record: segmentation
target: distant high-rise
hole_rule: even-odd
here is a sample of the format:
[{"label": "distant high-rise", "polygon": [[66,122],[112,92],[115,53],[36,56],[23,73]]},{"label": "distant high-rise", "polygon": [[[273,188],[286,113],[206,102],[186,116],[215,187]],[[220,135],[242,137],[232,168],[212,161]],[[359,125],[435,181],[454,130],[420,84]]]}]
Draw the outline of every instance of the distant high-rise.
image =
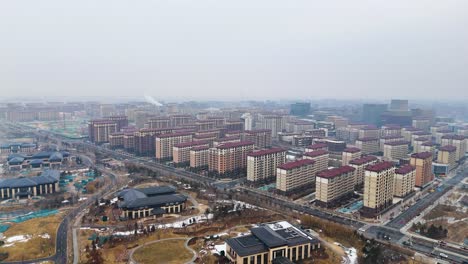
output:
[{"label": "distant high-rise", "polygon": [[394,99],[391,100],[390,109],[388,110],[393,111],[409,111],[409,105],[408,100]]},{"label": "distant high-rise", "polygon": [[387,111],[387,105],[385,104],[364,104],[363,107],[363,116],[362,121],[368,124],[372,124],[377,126],[381,126],[382,124],[381,120],[384,112]]},{"label": "distant high-rise", "polygon": [[310,109],[311,109],[310,103],[298,103],[291,104],[290,109],[290,113],[291,115],[302,116],[308,115],[310,113]]},{"label": "distant high-rise", "polygon": [[251,114],[250,113],[246,113],[242,115],[241,119],[245,120],[244,121],[244,129],[247,130],[252,130],[253,128],[253,118]]}]

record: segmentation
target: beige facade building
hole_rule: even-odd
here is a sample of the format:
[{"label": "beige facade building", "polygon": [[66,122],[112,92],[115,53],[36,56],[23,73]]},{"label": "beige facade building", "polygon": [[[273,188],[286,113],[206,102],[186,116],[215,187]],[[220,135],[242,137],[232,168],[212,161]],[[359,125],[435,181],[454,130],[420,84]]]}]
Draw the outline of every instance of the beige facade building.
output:
[{"label": "beige facade building", "polygon": [[363,157],[351,160],[348,164],[354,168],[355,168],[355,173],[354,186],[358,188],[361,187],[364,183],[365,168],[370,165],[373,164],[377,163],[379,161],[377,157],[373,156],[363,156]]},{"label": "beige facade building", "polygon": [[380,137],[401,137],[402,130],[400,126],[396,125],[385,125],[381,127],[380,132]]},{"label": "beige facade building", "polygon": [[310,145],[305,148],[305,152],[310,152],[320,150],[328,150],[328,145],[325,143],[316,143],[311,145]]},{"label": "beige facade building", "polygon": [[411,146],[415,147],[414,146],[415,144],[415,140],[420,139],[418,138],[423,138],[425,140],[431,140],[431,134],[427,132],[416,132],[412,134],[411,139]]},{"label": "beige facade building", "polygon": [[404,137],[400,135],[400,136],[395,135],[391,135],[389,136],[382,136],[379,140],[379,147],[380,151],[384,152],[384,147],[385,143],[392,142],[400,141],[404,140]]},{"label": "beige facade building", "polygon": [[441,141],[441,145],[443,146],[450,145],[455,146],[457,150],[456,153],[456,161],[457,161],[464,157],[467,147],[467,141],[468,141],[466,137],[461,135],[446,135],[442,137]]},{"label": "beige facade building", "polygon": [[419,132],[423,132],[423,131],[417,128],[413,127],[404,127],[406,128],[402,128],[402,130],[401,134],[407,142],[408,141],[412,141],[412,135],[415,133]]},{"label": "beige facade building", "polygon": [[446,145],[439,148],[437,159],[438,164],[439,163],[446,164],[449,166],[449,170],[453,170],[456,166],[456,162],[457,148],[454,146],[450,145]]},{"label": "beige facade building", "polygon": [[323,171],[319,172],[316,177],[316,204],[320,206],[327,207],[332,207],[338,204],[352,194],[354,190],[354,175],[355,169],[350,166],[342,166],[342,167],[330,169]]},{"label": "beige facade building", "polygon": [[408,157],[408,148],[409,142],[405,141],[395,141],[393,142],[389,142],[385,143],[384,148],[384,159],[390,161],[397,161],[401,159],[407,159]]},{"label": "beige facade building", "polygon": [[370,218],[377,217],[385,209],[392,205],[393,199],[395,168],[392,162],[383,161],[366,167],[365,173],[364,186],[363,206],[361,209],[361,215]]},{"label": "beige facade building", "polygon": [[282,115],[270,114],[259,114],[258,117],[259,125],[261,129],[265,129],[270,131],[272,139],[273,138],[277,138],[279,132],[282,132],[285,128],[286,122],[285,124],[286,118],[286,117]]},{"label": "beige facade building", "polygon": [[193,134],[189,132],[182,132],[178,133],[174,133],[157,135],[155,139],[156,155],[156,159],[161,161],[168,160],[172,160],[173,150],[173,146],[177,144],[184,143],[192,141]]},{"label": "beige facade building", "polygon": [[276,168],[286,162],[286,150],[281,148],[273,148],[264,150],[256,151],[249,153],[247,157],[247,180],[251,182],[262,182],[276,179]]},{"label": "beige facade building", "polygon": [[440,129],[442,130],[437,130],[435,133],[435,142],[438,144],[442,144],[442,138],[448,136],[456,134],[452,131],[448,129]]},{"label": "beige facade building", "polygon": [[432,164],[433,154],[430,152],[423,152],[419,153],[415,153],[411,155],[410,164],[416,168],[416,177],[415,186],[418,187],[423,187],[430,183],[434,178],[434,176],[432,172]]},{"label": "beige facade building", "polygon": [[244,133],[243,140],[247,141],[251,141],[254,142],[256,148],[261,149],[267,148],[272,146],[271,145],[272,133],[270,129],[260,129],[256,130],[248,130],[244,131]]},{"label": "beige facade building", "polygon": [[416,175],[416,171],[414,167],[408,164],[407,164],[395,170],[394,183],[394,194],[392,194],[396,197],[403,198],[407,196],[409,194],[413,192],[415,184]]},{"label": "beige facade building", "polygon": [[117,132],[117,123],[113,121],[109,120],[91,120],[88,124],[89,138],[91,142],[98,144],[105,143],[109,142],[109,136],[113,133]]},{"label": "beige facade building", "polygon": [[363,154],[370,154],[379,152],[380,149],[379,140],[378,138],[359,138],[361,139],[357,139],[355,143],[356,147],[360,148]]},{"label": "beige facade building", "polygon": [[191,141],[189,142],[181,143],[173,145],[173,153],[172,155],[174,164],[179,165],[189,165],[190,163],[190,151],[193,147],[200,146],[209,147],[209,143],[205,141]]},{"label": "beige facade building", "polygon": [[412,126],[423,131],[429,131],[431,122],[430,119],[413,119],[412,124]]},{"label": "beige facade building", "polygon": [[328,151],[321,149],[322,150],[318,150],[304,153],[303,158],[304,159],[308,159],[316,161],[315,165],[316,171],[317,173],[321,171],[326,170],[328,167],[329,155]]},{"label": "beige facade building", "polygon": [[190,151],[190,167],[195,170],[200,169],[206,169],[208,168],[209,158],[209,147],[203,146],[197,147],[199,146],[195,147],[192,147]]},{"label": "beige facade building", "polygon": [[346,147],[342,153],[342,165],[348,165],[350,161],[356,159],[360,158],[362,154],[360,149],[358,148],[352,147],[348,147],[347,149]]},{"label": "beige facade building", "polygon": [[285,194],[288,194],[295,190],[303,188],[312,187],[315,181],[316,170],[314,165],[315,161],[307,159],[303,159],[292,162],[285,163],[277,167],[276,174],[276,189]]},{"label": "beige facade building", "polygon": [[217,175],[228,175],[236,176],[246,170],[247,166],[247,155],[254,150],[254,142],[248,141],[240,141],[242,142],[229,143],[210,149],[209,156],[209,171]]},{"label": "beige facade building", "polygon": [[368,126],[359,129],[359,134],[358,138],[362,139],[363,138],[379,138],[380,136],[380,130],[376,127],[372,126]]},{"label": "beige facade building", "polygon": [[215,147],[228,143],[233,143],[242,141],[240,136],[232,136],[230,137],[225,137],[217,139],[213,141],[213,147]]}]

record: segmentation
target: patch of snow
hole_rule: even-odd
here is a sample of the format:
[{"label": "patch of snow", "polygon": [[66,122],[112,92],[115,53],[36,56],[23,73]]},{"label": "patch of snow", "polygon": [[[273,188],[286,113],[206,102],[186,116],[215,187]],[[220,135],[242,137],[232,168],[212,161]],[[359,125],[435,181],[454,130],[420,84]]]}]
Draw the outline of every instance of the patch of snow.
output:
[{"label": "patch of snow", "polygon": [[221,251],[224,251],[226,254],[226,243],[225,243],[221,245],[214,245],[214,247],[211,251],[212,254],[221,254]]},{"label": "patch of snow", "polygon": [[31,239],[31,235],[16,235],[18,236],[13,236],[5,239],[5,243],[9,243],[8,244],[16,242],[26,242]]},{"label": "patch of snow", "polygon": [[50,239],[50,235],[48,233],[44,233],[44,234],[39,235],[39,237],[47,239]]}]

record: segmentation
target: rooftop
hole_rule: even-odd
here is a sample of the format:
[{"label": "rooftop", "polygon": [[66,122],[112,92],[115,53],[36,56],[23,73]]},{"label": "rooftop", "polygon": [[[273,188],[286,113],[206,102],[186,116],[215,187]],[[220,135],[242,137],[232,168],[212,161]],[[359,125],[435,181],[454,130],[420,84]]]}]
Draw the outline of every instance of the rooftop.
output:
[{"label": "rooftop", "polygon": [[412,131],[416,132],[417,131],[422,131],[420,129],[413,127],[404,127],[403,129],[406,131]]},{"label": "rooftop", "polygon": [[263,133],[268,132],[266,133],[271,133],[271,130],[269,129],[258,129],[256,130],[248,130],[244,131],[245,133],[250,134]]},{"label": "rooftop", "polygon": [[440,151],[455,152],[456,151],[456,147],[451,145],[447,145],[440,147],[439,150]]},{"label": "rooftop", "polygon": [[285,170],[290,170],[304,166],[314,164],[315,162],[314,160],[306,159],[301,159],[303,160],[299,160],[291,162],[285,163],[277,167],[277,168]]},{"label": "rooftop", "polygon": [[326,178],[334,178],[347,173],[353,172],[356,169],[353,167],[349,166],[345,165],[347,166],[343,166],[336,168],[330,169],[322,171],[317,174],[317,177]]},{"label": "rooftop", "polygon": [[442,136],[442,139],[446,139],[459,140],[464,140],[466,137],[462,135],[446,135]]},{"label": "rooftop", "polygon": [[369,155],[363,157],[351,160],[349,163],[355,165],[361,165],[374,161],[378,160],[377,157]]},{"label": "rooftop", "polygon": [[373,141],[377,141],[378,139],[379,138],[369,137],[362,137],[364,138],[360,138],[355,141],[359,141],[366,142]]},{"label": "rooftop", "polygon": [[420,145],[424,146],[435,146],[436,144],[432,142],[428,142],[430,141],[426,142],[425,142]]},{"label": "rooftop", "polygon": [[191,135],[194,133],[186,132],[179,132],[177,133],[170,133],[158,135],[157,136],[156,138],[168,138],[172,137],[187,136]]},{"label": "rooftop", "polygon": [[412,133],[414,134],[412,135],[421,136],[428,136],[432,134],[428,132],[419,131],[419,132]]},{"label": "rooftop", "polygon": [[418,153],[415,153],[411,155],[412,158],[423,159],[432,158],[432,153],[430,152],[422,152]]},{"label": "rooftop", "polygon": [[395,146],[408,145],[410,142],[403,140],[399,140],[401,141],[386,142],[385,145]]},{"label": "rooftop", "polygon": [[248,156],[255,157],[277,153],[284,152],[286,151],[286,149],[280,148],[272,148],[270,149],[266,149],[252,152],[248,154]]},{"label": "rooftop", "polygon": [[392,135],[387,135],[389,136],[383,136],[379,138],[381,139],[394,139],[403,138],[402,136]]},{"label": "rooftop", "polygon": [[309,152],[307,152],[302,155],[306,156],[311,157],[316,157],[328,154],[328,151],[323,149],[320,149],[315,151]]},{"label": "rooftop", "polygon": [[397,174],[406,174],[410,172],[415,170],[415,167],[411,166],[413,165],[407,164],[405,165],[404,165],[396,169],[395,172]]},{"label": "rooftop", "polygon": [[208,150],[209,148],[209,146],[196,146],[190,149],[193,151],[195,151]]},{"label": "rooftop", "polygon": [[453,133],[453,131],[448,129],[440,129],[442,130],[437,130],[436,133]]},{"label": "rooftop", "polygon": [[317,144],[313,144],[306,147],[308,149],[318,150],[319,149],[326,148],[329,146],[325,143],[315,143]]},{"label": "rooftop", "polygon": [[394,165],[392,162],[384,161],[382,162],[381,162],[367,166],[366,169],[368,171],[379,172],[383,172],[381,171],[387,170],[393,167]]},{"label": "rooftop", "polygon": [[356,153],[361,151],[362,150],[356,147],[347,147],[349,148],[345,148],[343,151],[343,152],[352,153]]},{"label": "rooftop", "polygon": [[9,178],[1,180],[0,181],[0,188],[17,188],[30,187],[35,186],[41,184],[52,184],[58,182],[60,177],[60,172],[56,170],[46,170],[42,172],[40,176],[27,177]]},{"label": "rooftop", "polygon": [[188,142],[177,144],[175,144],[174,147],[180,148],[196,146],[203,145],[205,145],[210,144],[208,142],[204,141],[190,141],[192,142]]},{"label": "rooftop", "polygon": [[234,142],[223,144],[217,147],[219,149],[224,149],[240,147],[251,145],[254,145],[254,142],[250,141],[241,141],[239,142]]},{"label": "rooftop", "polygon": [[419,137],[413,140],[416,141],[428,141],[431,140],[426,137]]}]

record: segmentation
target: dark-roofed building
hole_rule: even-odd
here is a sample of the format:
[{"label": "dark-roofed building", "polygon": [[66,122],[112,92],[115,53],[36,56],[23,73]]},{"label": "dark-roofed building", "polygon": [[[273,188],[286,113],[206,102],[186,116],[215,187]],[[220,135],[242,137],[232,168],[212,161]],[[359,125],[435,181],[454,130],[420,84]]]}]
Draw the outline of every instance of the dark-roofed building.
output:
[{"label": "dark-roofed building", "polygon": [[58,169],[61,165],[64,160],[68,159],[69,155],[68,151],[43,151],[31,155],[29,154],[20,154],[18,153],[10,154],[7,159],[8,166],[10,170],[17,170],[33,168],[42,168],[44,167]]},{"label": "dark-roofed building", "polygon": [[252,228],[250,235],[243,236],[232,238],[226,240],[226,255],[232,263],[241,264],[266,264],[279,263],[273,261],[280,261],[285,258],[290,261],[297,261],[309,258],[313,250],[320,248],[320,243],[316,238],[285,221],[261,224],[257,227]]},{"label": "dark-roofed building", "polygon": [[8,144],[4,144],[0,145],[0,154],[22,153],[31,153],[35,151],[37,146],[35,145],[37,144],[29,143],[6,143]]},{"label": "dark-roofed building", "polygon": [[360,149],[355,147],[347,147],[349,148],[345,148],[342,153],[342,165],[348,165],[350,161],[361,157],[362,153]]},{"label": "dark-roofed building", "polygon": [[280,148],[272,148],[270,149],[256,151],[252,152],[247,155],[247,180],[251,182],[263,182],[275,179],[276,173],[276,168],[286,162],[286,149]]},{"label": "dark-roofed building", "polygon": [[341,167],[335,168],[322,171],[317,174],[315,187],[316,193],[316,204],[320,206],[327,207],[332,207],[338,204],[342,201],[349,197],[353,194],[355,183],[355,175],[354,177],[355,168],[348,166],[343,166]]},{"label": "dark-roofed building", "polygon": [[277,167],[276,172],[276,186],[277,190],[284,194],[288,194],[299,189],[312,188],[315,181],[316,167],[315,168],[316,161],[309,159],[303,159],[301,160],[285,163]]},{"label": "dark-roofed building", "polygon": [[30,177],[26,177],[12,178],[0,180],[0,198],[4,199],[11,198],[30,198],[33,196],[55,193],[59,190],[58,182],[59,182],[60,175],[59,171],[53,170],[44,170],[40,176]]},{"label": "dark-roofed building", "polygon": [[118,193],[117,197],[119,201],[118,205],[121,211],[121,219],[134,219],[153,216],[157,216],[168,213],[180,213],[185,209],[187,198],[186,196],[176,193],[176,188],[169,186],[158,186],[154,187],[140,188],[130,189],[125,189]]},{"label": "dark-roofed building", "polygon": [[393,199],[395,166],[392,162],[385,161],[366,166],[364,185],[363,206],[360,211],[362,216],[371,218],[379,216],[385,209],[392,205]]},{"label": "dark-roofed building", "polygon": [[416,171],[414,167],[409,164],[407,164],[402,166],[395,170],[394,183],[394,196],[402,198],[413,192],[413,191],[415,184],[415,175]]},{"label": "dark-roofed building", "polygon": [[354,183],[358,188],[362,187],[362,186],[364,182],[365,169],[367,166],[375,163],[378,162],[378,158],[375,156],[368,155],[370,156],[364,156],[360,158],[354,159],[349,162],[349,166],[351,166],[355,168],[355,179]]}]

